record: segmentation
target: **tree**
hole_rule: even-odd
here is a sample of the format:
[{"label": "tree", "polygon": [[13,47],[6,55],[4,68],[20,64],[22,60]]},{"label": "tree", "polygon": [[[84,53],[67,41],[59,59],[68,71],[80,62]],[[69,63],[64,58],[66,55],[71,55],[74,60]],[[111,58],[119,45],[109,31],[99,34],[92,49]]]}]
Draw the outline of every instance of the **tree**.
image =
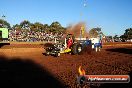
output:
[{"label": "tree", "polygon": [[51,27],[62,27],[60,23],[56,21],[57,22],[53,22],[50,26]]},{"label": "tree", "polygon": [[27,20],[25,20],[20,23],[21,29],[26,29],[30,30],[31,23]]},{"label": "tree", "polygon": [[11,28],[10,24],[6,21],[2,19],[0,19],[0,28],[6,28],[11,29]]},{"label": "tree", "polygon": [[128,28],[127,30],[126,28],[124,35],[125,35],[127,39],[132,39],[132,28]]},{"label": "tree", "polygon": [[61,26],[62,25],[58,22],[53,22],[50,26],[50,32],[58,32],[56,33],[64,32],[65,28]]},{"label": "tree", "polygon": [[43,31],[48,32],[49,30],[49,25],[48,24],[44,24],[43,27]]},{"label": "tree", "polygon": [[98,33],[99,35],[101,32],[101,28],[97,27],[98,28],[94,28]]},{"label": "tree", "polygon": [[89,36],[92,38],[96,38],[100,36],[100,35],[104,35],[102,31],[101,33],[101,28],[97,28],[99,27],[95,28],[92,28],[89,32]]},{"label": "tree", "polygon": [[57,32],[58,29],[60,25],[59,22],[53,22],[50,26],[50,31],[53,32]]},{"label": "tree", "polygon": [[41,31],[41,33],[44,28],[43,24],[39,22],[35,22],[37,23],[34,23],[34,28],[35,26],[36,31]]},{"label": "tree", "polygon": [[21,26],[18,24],[14,24],[16,25],[13,25],[12,29],[19,31],[21,30]]},{"label": "tree", "polygon": [[95,29],[91,29],[89,32],[90,39],[91,38],[96,38],[98,35],[97,31]]},{"label": "tree", "polygon": [[124,34],[119,37],[126,40],[131,39],[132,39],[132,28],[127,28],[129,29],[126,29]]},{"label": "tree", "polygon": [[113,38],[115,42],[116,42],[120,41],[120,37],[117,35],[116,34]]},{"label": "tree", "polygon": [[116,35],[113,37],[114,39],[118,38],[118,35]]},{"label": "tree", "polygon": [[35,30],[35,25],[31,23],[30,26],[30,31],[35,31],[36,29]]}]

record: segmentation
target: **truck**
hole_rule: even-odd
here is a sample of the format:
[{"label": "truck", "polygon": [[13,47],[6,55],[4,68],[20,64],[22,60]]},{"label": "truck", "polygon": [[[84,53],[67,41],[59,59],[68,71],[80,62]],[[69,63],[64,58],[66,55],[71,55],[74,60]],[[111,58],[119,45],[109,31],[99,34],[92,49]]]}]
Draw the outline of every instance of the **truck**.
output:
[{"label": "truck", "polygon": [[9,32],[7,28],[0,28],[0,41],[7,40],[8,40],[9,36]]},{"label": "truck", "polygon": [[7,42],[9,37],[9,30],[6,28],[0,28],[0,47],[1,47],[5,45],[11,45],[9,44],[11,43]]}]

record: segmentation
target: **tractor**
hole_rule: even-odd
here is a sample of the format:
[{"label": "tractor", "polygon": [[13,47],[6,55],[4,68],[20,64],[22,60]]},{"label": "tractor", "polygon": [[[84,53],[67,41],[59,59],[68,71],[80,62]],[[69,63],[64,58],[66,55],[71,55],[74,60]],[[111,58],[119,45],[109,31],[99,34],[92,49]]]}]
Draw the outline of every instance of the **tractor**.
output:
[{"label": "tractor", "polygon": [[[57,43],[55,38],[55,43],[50,45],[49,47],[46,47],[46,53],[44,54],[49,55],[53,55],[58,57],[59,56],[61,55],[59,54],[65,53],[69,53],[74,55],[78,54],[82,54],[84,52],[91,53],[92,49],[100,51],[100,48],[102,48],[101,37],[101,36],[98,38],[92,39],[84,38],[84,34],[85,28],[83,25],[80,30],[80,38],[74,38],[76,37],[72,34],[67,34],[65,38],[60,40],[62,41],[58,43]],[[71,39],[72,37],[72,44],[69,46],[68,42],[70,37]]]},{"label": "tractor", "polygon": [[[46,55],[52,55],[58,57],[61,55],[59,54],[65,53],[69,53],[74,55],[79,54],[81,54],[81,52],[84,52],[82,51],[88,47],[91,47],[88,49],[92,50],[92,45],[91,40],[90,40],[86,38],[75,38],[73,34],[68,34],[65,38],[63,42],[51,44],[48,48],[47,46],[45,50],[46,50],[45,56]],[[67,49],[68,45],[67,43],[69,38],[72,38],[73,42],[72,40],[72,45],[68,48]]]}]

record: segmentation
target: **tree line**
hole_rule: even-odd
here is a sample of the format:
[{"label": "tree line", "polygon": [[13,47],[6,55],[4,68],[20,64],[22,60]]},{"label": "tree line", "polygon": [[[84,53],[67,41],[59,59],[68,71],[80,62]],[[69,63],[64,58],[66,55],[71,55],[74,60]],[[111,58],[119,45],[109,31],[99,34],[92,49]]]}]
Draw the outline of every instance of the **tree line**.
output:
[{"label": "tree line", "polygon": [[43,24],[39,22],[31,23],[30,21],[26,20],[25,20],[21,22],[19,23],[21,24],[16,24],[11,27],[9,23],[6,21],[2,19],[0,19],[0,28],[8,28],[10,30],[15,30],[19,31],[23,30],[27,31],[31,31],[38,32],[36,31],[43,32],[50,32],[57,33],[61,33],[65,32],[66,28],[62,26],[59,22],[55,21],[57,22],[53,22],[49,25],[47,24]]},{"label": "tree line", "polygon": [[125,42],[127,40],[131,40],[132,38],[132,28],[127,28],[129,29],[126,29],[124,33],[120,36],[116,35],[113,37],[114,40],[118,42],[119,39],[121,39],[121,41]]},{"label": "tree line", "polygon": [[[129,28],[125,30],[124,34],[123,34],[120,36],[116,35],[112,36],[107,36],[107,38],[108,38],[115,41],[116,42],[120,41],[120,40],[124,42],[127,40],[131,40],[132,38],[132,28]],[[97,28],[99,27],[95,28],[92,28],[89,32],[89,36],[91,37],[95,37],[95,38],[99,36],[99,35],[104,36],[105,36],[103,32],[102,33],[101,28]]]},{"label": "tree line", "polygon": [[[8,28],[10,30],[15,30],[19,31],[22,30],[29,31],[33,31],[38,32],[36,31],[42,32],[46,32],[61,33],[65,33],[67,28],[63,27],[60,23],[56,21],[57,22],[53,22],[49,25],[47,24],[43,24],[39,22],[31,23],[30,21],[26,20],[25,20],[21,22],[19,23],[21,24],[16,24],[11,27],[10,25],[11,24],[6,21],[2,19],[0,19],[0,28]],[[120,35],[122,36],[115,35],[113,38],[116,40],[120,39],[119,38],[123,40],[123,41],[132,39],[132,28],[129,28],[125,30],[124,34]],[[96,38],[97,37],[101,36],[105,36],[101,30],[102,29],[98,27],[96,28],[92,28],[89,32],[89,36],[92,37]],[[112,36],[110,36],[108,37],[112,39]]]}]

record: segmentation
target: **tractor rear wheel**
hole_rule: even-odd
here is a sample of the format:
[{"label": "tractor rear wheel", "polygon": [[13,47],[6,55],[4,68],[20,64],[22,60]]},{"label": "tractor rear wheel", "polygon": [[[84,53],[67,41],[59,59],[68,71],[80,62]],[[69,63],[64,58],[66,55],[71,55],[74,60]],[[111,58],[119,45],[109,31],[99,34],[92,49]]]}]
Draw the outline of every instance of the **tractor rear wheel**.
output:
[{"label": "tractor rear wheel", "polygon": [[72,48],[72,54],[76,55],[74,54],[80,54],[82,50],[82,45],[80,44],[74,44]]}]

